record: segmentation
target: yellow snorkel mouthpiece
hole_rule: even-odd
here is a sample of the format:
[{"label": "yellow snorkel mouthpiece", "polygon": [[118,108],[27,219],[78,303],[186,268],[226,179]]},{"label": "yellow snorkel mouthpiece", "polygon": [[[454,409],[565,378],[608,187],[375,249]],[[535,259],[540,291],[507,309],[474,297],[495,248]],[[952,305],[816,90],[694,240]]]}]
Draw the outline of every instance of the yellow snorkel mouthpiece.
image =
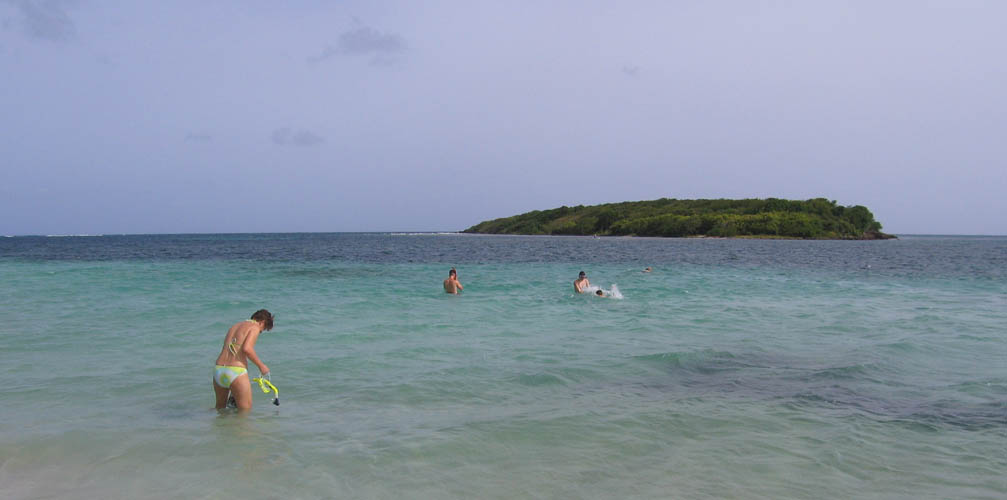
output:
[{"label": "yellow snorkel mouthpiece", "polygon": [[272,391],[275,395],[273,401],[273,405],[279,406],[278,389],[271,383],[269,374],[268,373],[263,376],[251,379],[255,382],[257,382],[262,391],[267,394]]}]

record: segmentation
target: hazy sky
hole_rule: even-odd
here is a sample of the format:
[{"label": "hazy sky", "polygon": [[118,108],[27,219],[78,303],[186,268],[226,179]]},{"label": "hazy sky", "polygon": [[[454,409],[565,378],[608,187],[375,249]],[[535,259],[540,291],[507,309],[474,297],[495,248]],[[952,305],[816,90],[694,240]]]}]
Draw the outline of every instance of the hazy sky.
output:
[{"label": "hazy sky", "polygon": [[206,1],[0,0],[0,234],[460,230],[483,220],[560,206],[661,198],[826,198],[870,208],[890,233],[1007,234],[1007,2],[1003,1],[547,1]]}]

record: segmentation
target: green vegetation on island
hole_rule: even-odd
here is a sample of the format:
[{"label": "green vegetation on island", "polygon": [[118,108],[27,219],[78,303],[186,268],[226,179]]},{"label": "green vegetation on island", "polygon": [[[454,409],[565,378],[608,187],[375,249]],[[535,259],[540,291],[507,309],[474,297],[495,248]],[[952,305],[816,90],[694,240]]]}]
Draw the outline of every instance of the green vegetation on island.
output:
[{"label": "green vegetation on island", "polygon": [[747,237],[825,239],[886,239],[895,237],[881,232],[882,225],[865,206],[842,206],[823,198],[800,201],[773,198],[732,200],[726,199],[683,200],[662,198],[658,200],[615,203],[590,206],[561,207],[549,210],[538,210],[514,216],[482,222],[463,231],[469,233],[545,235],[593,235],[681,237]]}]

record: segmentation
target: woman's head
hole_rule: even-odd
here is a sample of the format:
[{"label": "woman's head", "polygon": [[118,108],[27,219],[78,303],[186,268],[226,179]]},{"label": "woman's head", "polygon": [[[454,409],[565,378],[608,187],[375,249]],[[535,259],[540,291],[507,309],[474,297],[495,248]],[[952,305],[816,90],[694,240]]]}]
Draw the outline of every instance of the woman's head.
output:
[{"label": "woman's head", "polygon": [[267,309],[261,309],[252,314],[250,320],[261,322],[267,331],[272,329],[274,317]]}]

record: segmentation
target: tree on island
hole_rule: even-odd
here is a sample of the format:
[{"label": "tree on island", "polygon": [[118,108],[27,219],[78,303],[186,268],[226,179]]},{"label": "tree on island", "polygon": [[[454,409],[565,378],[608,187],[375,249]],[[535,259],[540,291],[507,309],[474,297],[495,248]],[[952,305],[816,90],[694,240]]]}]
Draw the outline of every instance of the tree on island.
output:
[{"label": "tree on island", "polygon": [[870,210],[863,206],[842,206],[823,198],[799,201],[774,198],[732,200],[720,199],[683,200],[663,198],[658,200],[615,203],[590,206],[561,207],[548,210],[538,210],[514,216],[482,222],[462,232],[470,233],[546,235],[593,235],[683,237],[750,237],[828,239],[886,239],[895,237],[881,232],[882,224],[875,220]]}]

